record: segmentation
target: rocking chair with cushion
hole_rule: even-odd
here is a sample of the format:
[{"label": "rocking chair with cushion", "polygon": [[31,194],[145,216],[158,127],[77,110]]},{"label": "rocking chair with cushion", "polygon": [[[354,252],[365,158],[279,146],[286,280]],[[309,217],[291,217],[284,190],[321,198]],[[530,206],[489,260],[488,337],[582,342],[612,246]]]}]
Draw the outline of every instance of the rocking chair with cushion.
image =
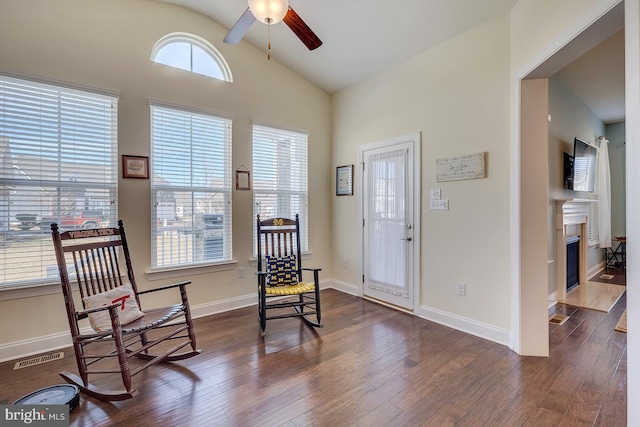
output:
[{"label": "rocking chair with cushion", "polygon": [[[302,262],[299,229],[299,217],[296,213],[295,220],[283,218],[274,218],[263,220],[257,214],[257,248],[258,304],[261,334],[265,336],[266,324],[267,320],[295,317],[299,317],[307,324],[314,327],[322,327],[321,320],[321,312],[319,278],[319,268],[302,268]],[[313,282],[303,282],[303,270],[313,273]],[[268,310],[275,314],[268,316]],[[265,264],[263,271],[263,260]]]},{"label": "rocking chair with cushion", "polygon": [[[122,221],[118,221],[118,228],[85,229],[60,232],[56,223],[51,225],[52,235],[79,376],[67,371],[59,373],[64,380],[79,387],[81,391],[100,400],[113,401],[129,399],[139,393],[132,386],[132,376],[159,362],[183,360],[201,353],[196,347],[196,340],[185,286],[191,282],[182,282],[149,290],[139,291],[136,284],[124,228]],[[161,291],[172,292],[176,294],[176,303],[167,307],[142,309],[140,296]],[[112,391],[89,381],[89,376],[104,375],[103,380],[109,385],[114,374],[120,374],[123,390]],[[82,302],[83,309],[76,309],[74,298],[76,291]],[[130,367],[131,358],[141,359],[140,366]],[[126,270],[126,277],[121,272],[121,266]],[[88,319],[90,327],[84,323],[83,319]]]}]

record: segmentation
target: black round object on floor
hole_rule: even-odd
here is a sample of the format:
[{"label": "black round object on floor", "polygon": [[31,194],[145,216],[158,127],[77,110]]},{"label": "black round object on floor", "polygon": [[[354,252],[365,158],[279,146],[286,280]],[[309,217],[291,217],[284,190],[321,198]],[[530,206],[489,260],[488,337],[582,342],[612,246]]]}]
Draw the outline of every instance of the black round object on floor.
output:
[{"label": "black round object on floor", "polygon": [[42,405],[69,404],[69,411],[73,410],[79,402],[80,398],[79,393],[79,389],[77,386],[68,384],[63,384],[46,387],[24,396],[13,403],[13,404],[34,405]]}]

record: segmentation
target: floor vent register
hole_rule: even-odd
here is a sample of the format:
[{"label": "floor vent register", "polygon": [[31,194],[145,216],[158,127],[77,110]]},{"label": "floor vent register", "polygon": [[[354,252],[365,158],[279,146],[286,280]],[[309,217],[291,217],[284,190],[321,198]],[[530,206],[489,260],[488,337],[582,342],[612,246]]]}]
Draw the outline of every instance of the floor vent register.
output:
[{"label": "floor vent register", "polygon": [[549,323],[560,325],[564,324],[569,318],[569,316],[559,314],[555,314],[549,318]]},{"label": "floor vent register", "polygon": [[64,356],[64,352],[58,352],[56,353],[48,354],[20,361],[15,364],[13,369],[15,370],[37,365],[51,361],[56,360],[62,359]]}]

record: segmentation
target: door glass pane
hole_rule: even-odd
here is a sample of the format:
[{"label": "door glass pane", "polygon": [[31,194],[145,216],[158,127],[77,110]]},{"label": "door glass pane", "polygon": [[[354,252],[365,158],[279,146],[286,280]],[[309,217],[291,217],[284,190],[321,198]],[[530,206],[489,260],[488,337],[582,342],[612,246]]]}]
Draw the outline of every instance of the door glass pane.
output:
[{"label": "door glass pane", "polygon": [[374,153],[367,158],[366,163],[370,169],[368,175],[369,196],[368,211],[369,225],[367,229],[369,246],[368,279],[368,287],[397,295],[408,296],[405,234],[406,214],[407,154],[407,149],[399,149],[381,153]]}]

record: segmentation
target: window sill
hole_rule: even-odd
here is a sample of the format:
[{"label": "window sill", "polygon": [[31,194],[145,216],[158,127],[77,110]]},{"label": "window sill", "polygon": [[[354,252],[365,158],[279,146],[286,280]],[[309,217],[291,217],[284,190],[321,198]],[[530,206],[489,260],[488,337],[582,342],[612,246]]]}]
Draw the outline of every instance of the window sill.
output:
[{"label": "window sill", "polygon": [[4,301],[36,297],[48,295],[59,294],[61,293],[61,286],[59,281],[54,282],[43,282],[45,283],[16,287],[8,287],[0,288],[0,301]]},{"label": "window sill", "polygon": [[214,264],[204,264],[167,268],[157,269],[145,272],[147,279],[151,281],[167,279],[184,278],[185,275],[195,275],[212,273],[236,269],[237,261],[225,261],[225,262]]}]

